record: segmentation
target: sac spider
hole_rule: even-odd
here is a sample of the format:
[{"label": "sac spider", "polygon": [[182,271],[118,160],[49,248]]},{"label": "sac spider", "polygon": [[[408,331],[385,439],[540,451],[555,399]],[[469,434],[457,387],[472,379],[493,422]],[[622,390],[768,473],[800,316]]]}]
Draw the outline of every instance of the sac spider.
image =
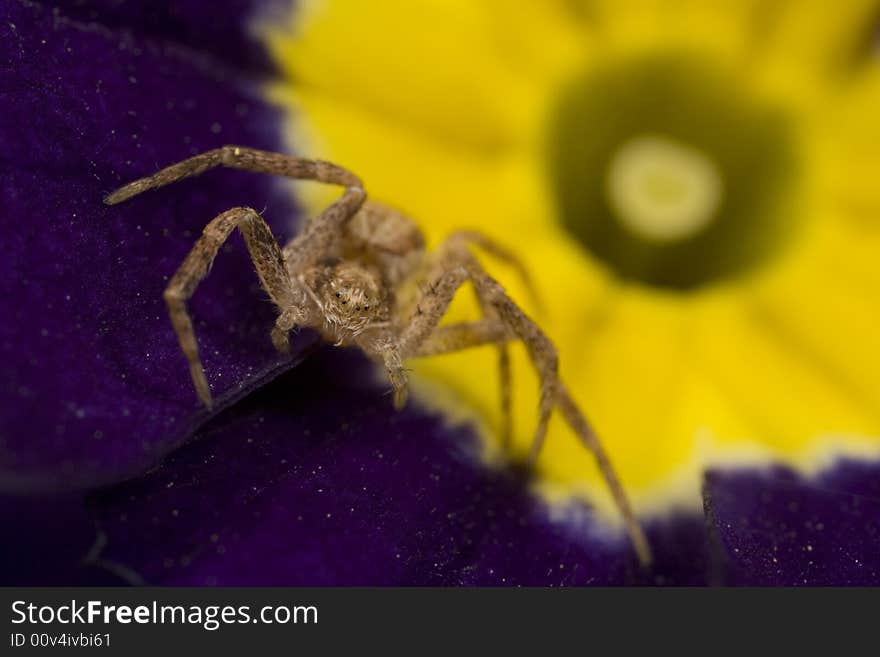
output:
[{"label": "sac spider", "polygon": [[[442,354],[482,345],[495,345],[499,355],[504,442],[508,445],[511,428],[510,360],[508,342],[522,340],[540,379],[539,417],[527,463],[533,466],[544,442],[552,410],[558,409],[585,447],[592,453],[621,514],[638,557],[644,566],[651,562],[650,547],[600,441],[558,375],[557,350],[542,330],[513,302],[499,283],[487,274],[469,247],[476,247],[516,267],[527,280],[525,270],[511,253],[478,232],[455,232],[433,253],[426,253],[422,233],[411,219],[384,205],[368,201],[360,178],[344,168],[326,161],[306,159],[237,146],[225,146],[189,158],[126,185],[104,198],[105,204],[117,204],[136,195],[219,166],[321,182],[346,188],[341,197],[305,225],[300,234],[281,247],[259,213],[248,207],[231,208],[211,220],[166,287],[164,297],[198,397],[210,409],[212,400],[186,303],[208,271],[222,244],[236,227],[242,233],[260,281],[279,312],[270,338],[279,352],[289,352],[289,332],[296,327],[315,328],[325,340],[343,346],[355,346],[384,367],[393,388],[394,407],[403,408],[407,398],[407,376],[403,360]],[[456,292],[467,280],[473,285],[483,317],[475,321],[438,326]]]}]

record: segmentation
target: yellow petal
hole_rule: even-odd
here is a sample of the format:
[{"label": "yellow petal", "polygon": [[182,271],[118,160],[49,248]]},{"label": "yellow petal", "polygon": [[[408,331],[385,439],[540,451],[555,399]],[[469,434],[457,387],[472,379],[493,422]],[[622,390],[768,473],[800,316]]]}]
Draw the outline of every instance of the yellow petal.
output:
[{"label": "yellow petal", "polygon": [[612,0],[584,0],[579,3],[596,33],[605,38],[605,46],[623,53],[633,49],[664,49],[706,51],[716,58],[726,57],[741,60],[749,59],[758,31],[758,20],[761,9],[761,0],[732,0],[721,2],[714,0],[638,0],[623,2]]},{"label": "yellow petal", "polygon": [[362,109],[392,123],[403,124],[443,141],[465,143],[483,150],[497,150],[517,139],[520,114],[530,112],[530,95],[524,91],[520,77],[509,70],[486,35],[490,33],[490,15],[482,4],[463,0],[430,0],[414,3],[403,0],[349,0],[317,1],[291,16],[290,24],[269,27],[267,37],[270,50],[287,78],[299,88],[317,91],[341,104]]},{"label": "yellow petal", "polygon": [[[338,162],[355,172],[362,178],[371,197],[399,208],[417,220],[433,245],[454,230],[464,228],[481,228],[506,241],[525,230],[534,230],[547,215],[541,196],[539,176],[535,172],[536,163],[522,150],[509,150],[503,153],[475,152],[456,143],[446,144],[393,121],[386,121],[358,107],[338,102],[316,92],[304,91],[295,94],[283,84],[273,91],[275,99],[298,108],[290,126],[291,140],[301,151]],[[323,206],[337,192],[310,184],[308,198],[313,211]]]},{"label": "yellow petal", "polygon": [[572,70],[581,67],[588,57],[596,56],[592,49],[595,37],[582,23],[569,0],[548,0],[541,2],[510,2],[506,0],[482,0],[490,17],[491,31],[488,36],[497,45],[499,56],[513,70],[527,76],[535,88],[531,93],[544,93]]},{"label": "yellow petal", "polygon": [[812,127],[815,165],[818,170],[816,177],[817,187],[824,198],[819,198],[824,210],[836,214],[841,220],[856,223],[866,229],[880,231],[880,119],[880,61],[851,80],[847,88],[829,97],[820,116],[816,117]]},{"label": "yellow petal", "polygon": [[[637,287],[619,289],[602,322],[574,340],[587,342],[588,348],[581,358],[564,361],[563,372],[578,399],[592,419],[626,482],[638,488],[655,483],[689,455],[694,431],[680,431],[680,412],[689,387],[687,360],[689,336],[689,304],[676,295],[651,293]],[[558,459],[550,449],[544,467],[549,473],[577,481],[579,471],[584,470],[568,440],[570,455]],[[561,345],[561,358],[575,353],[570,339]]]},{"label": "yellow petal", "polygon": [[[767,306],[757,308],[744,298],[734,297],[736,303],[707,304],[701,310],[694,332],[695,361],[708,378],[714,382],[752,428],[752,437],[778,454],[793,457],[824,435],[877,434],[880,429],[876,417],[853,395],[850,386],[841,384],[841,377],[818,355],[798,342],[789,327],[772,320]],[[797,303],[811,305],[810,316],[805,313],[795,320],[795,325],[803,327],[803,320],[820,317],[826,297],[804,293],[797,296]],[[742,436],[719,436],[722,441],[742,440]]]},{"label": "yellow petal", "polygon": [[[781,349],[799,357],[800,361],[819,375],[840,396],[844,396],[868,423],[855,420],[838,424],[838,430],[861,431],[880,431],[880,342],[877,332],[880,321],[880,272],[877,267],[880,250],[880,231],[866,231],[835,216],[819,217],[821,223],[814,227],[807,242],[782,270],[755,287],[748,300],[753,317],[767,336],[777,341]],[[804,415],[812,414],[812,409],[805,409]]]},{"label": "yellow petal", "polygon": [[[582,325],[581,335],[568,335],[559,342],[562,374],[598,432],[618,472],[641,513],[654,512],[672,503],[697,506],[702,471],[707,459],[717,453],[719,437],[751,441],[756,429],[737,407],[732,406],[725,392],[706,376],[695,354],[700,303],[689,296],[629,286],[615,288],[596,322]],[[557,418],[539,464],[548,493],[553,497],[577,492],[590,498],[604,511],[611,509],[604,487],[590,455]]]},{"label": "yellow petal", "polygon": [[834,81],[849,74],[866,61],[876,42],[880,5],[879,0],[842,0],[834,3],[823,0],[799,0],[795,2],[766,2],[763,7],[763,28],[765,36],[757,45],[769,58],[780,60],[790,76],[806,76],[814,82]]}]

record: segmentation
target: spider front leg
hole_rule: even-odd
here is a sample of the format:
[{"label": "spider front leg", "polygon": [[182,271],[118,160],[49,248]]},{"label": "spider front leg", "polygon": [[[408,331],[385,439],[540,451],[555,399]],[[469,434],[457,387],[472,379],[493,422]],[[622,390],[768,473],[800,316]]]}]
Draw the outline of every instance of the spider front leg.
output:
[{"label": "spider front leg", "polygon": [[516,337],[500,319],[484,319],[476,321],[455,323],[436,327],[433,332],[408,356],[417,358],[433,356],[451,353],[479,346],[505,344]]},{"label": "spider front leg", "polygon": [[[504,316],[505,308],[497,303],[496,292],[488,280],[497,285],[482,269],[471,255],[455,249],[454,245],[446,251],[442,251],[408,325],[401,331],[400,348],[404,358],[413,356],[436,328],[458,289],[466,280],[471,279],[475,285],[481,306],[491,310],[490,319],[497,312],[509,328],[526,343],[541,379],[541,396],[539,417],[529,461],[534,462],[543,443],[554,402],[554,388],[556,380],[557,359],[554,346],[546,338],[540,344],[534,341],[529,342],[516,330],[519,325]],[[499,347],[506,351],[505,342],[498,342]],[[507,383],[502,378],[502,387]],[[509,399],[509,393],[502,396]]]},{"label": "spider front leg", "polygon": [[292,282],[292,273],[317,260],[345,223],[358,211],[366,196],[359,178],[344,168],[329,162],[296,157],[239,146],[225,146],[192,157],[167,167],[152,175],[134,181],[109,194],[103,201],[109,205],[117,204],[145,191],[158,188],[220,166],[344,186],[345,193],[310,223],[288,249],[282,251],[268,226],[256,212],[248,208],[235,208],[219,215],[206,226],[203,233],[168,285],[164,295],[181,348],[188,360],[191,376],[199,398],[209,408],[213,403],[198,352],[198,347],[186,305],[197,285],[206,275],[220,247],[236,226],[241,230],[263,286],[282,312],[272,332],[273,345],[281,352],[289,351],[288,334],[295,324],[311,322],[307,314],[309,303],[306,292]]},{"label": "spider front leg", "polygon": [[[512,267],[517,271],[534,301],[539,305],[541,304],[527,269],[517,256],[487,236],[477,231],[461,230],[450,235],[437,251],[436,258],[438,267],[448,267],[450,263],[460,262],[469,272],[486,272],[470,250],[469,246],[475,246]],[[501,424],[500,432],[502,445],[507,449],[511,444],[513,432],[511,365],[510,352],[506,337],[495,340],[497,356],[500,390]],[[479,288],[475,289],[482,314],[488,318],[496,317],[495,309]],[[470,340],[473,336],[460,336],[459,339]]]},{"label": "spider front leg", "polygon": [[307,301],[305,293],[293,285],[280,248],[269,227],[259,214],[251,208],[240,207],[228,210],[215,217],[205,228],[203,233],[171,279],[164,293],[172,324],[177,335],[180,346],[188,362],[191,377],[199,398],[209,409],[212,405],[212,397],[200,358],[192,322],[186,307],[186,301],[191,297],[200,281],[206,276],[217,253],[234,228],[238,228],[242,234],[263,287],[277,306],[283,309],[306,308]]},{"label": "spider front leg", "polygon": [[329,162],[292,156],[240,146],[228,145],[199,154],[164,168],[154,174],[134,181],[127,184],[105,197],[104,202],[109,205],[117,204],[143,192],[165,186],[182,179],[200,174],[210,169],[221,166],[249,171],[298,179],[310,180],[347,187],[363,187],[360,179],[348,170]]},{"label": "spider front leg", "polygon": [[403,363],[404,359],[423,342],[434,328],[460,285],[467,279],[468,273],[462,266],[449,271],[445,272],[429,284],[429,292],[422,295],[414,312],[416,320],[411,322],[401,331],[397,331],[393,328],[400,325],[400,321],[392,322],[390,326],[367,330],[356,337],[355,342],[370,358],[383,364],[394,390],[394,407],[400,409],[405,405],[408,394],[408,378]]},{"label": "spider front leg", "polygon": [[492,301],[504,323],[525,345],[542,379],[541,405],[539,426],[529,454],[529,462],[534,463],[544,442],[550,413],[556,406],[584,446],[593,454],[600,472],[625,523],[629,535],[641,563],[646,567],[652,560],[650,546],[633,510],[623,487],[596,433],[558,376],[558,359],[555,347],[543,332],[510,298],[499,283],[484,273],[476,272],[473,277],[475,285]]},{"label": "spider front leg", "polygon": [[392,330],[388,327],[380,327],[367,330],[355,337],[354,343],[371,359],[382,364],[385,369],[393,390],[393,402],[395,409],[400,410],[405,406],[408,396],[408,379],[398,341]]},{"label": "spider front leg", "polygon": [[534,466],[542,448],[545,440],[550,418],[555,404],[559,380],[558,373],[558,355],[555,346],[543,332],[507,295],[500,284],[483,271],[473,271],[472,279],[479,294],[489,301],[495,309],[501,319],[511,332],[524,343],[540,379],[540,393],[538,422],[534,435],[527,461],[530,466]]},{"label": "spider front leg", "polygon": [[[402,333],[400,343],[404,357],[422,356],[445,352],[517,338],[524,343],[541,379],[541,396],[538,425],[529,454],[529,462],[533,465],[543,444],[551,411],[557,406],[582,443],[593,455],[625,524],[628,533],[641,563],[647,567],[652,560],[650,547],[614,469],[597,436],[561,381],[558,376],[558,359],[555,347],[544,333],[508,296],[500,284],[481,270],[466,268],[460,265],[438,275],[426,289],[408,326]],[[498,319],[436,327],[457,289],[468,277],[472,280],[479,294],[496,309]]]}]

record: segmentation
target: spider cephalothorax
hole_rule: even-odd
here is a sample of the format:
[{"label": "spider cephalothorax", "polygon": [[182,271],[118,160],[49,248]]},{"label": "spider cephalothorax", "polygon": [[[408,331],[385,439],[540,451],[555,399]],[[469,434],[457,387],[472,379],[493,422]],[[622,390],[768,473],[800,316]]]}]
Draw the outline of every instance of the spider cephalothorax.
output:
[{"label": "spider cephalothorax", "polygon": [[329,260],[302,273],[300,281],[324,317],[323,335],[327,339],[343,345],[369,328],[376,328],[386,325],[389,319],[387,300],[381,285],[381,279],[378,271],[364,264],[335,260]]},{"label": "spider cephalothorax", "polygon": [[[186,303],[208,271],[222,244],[236,227],[241,231],[262,284],[279,312],[270,336],[279,352],[289,350],[288,334],[294,327],[310,327],[335,344],[357,347],[384,367],[394,390],[394,405],[400,409],[406,402],[408,385],[404,359],[431,356],[487,344],[498,349],[505,444],[510,434],[510,366],[508,342],[522,340],[541,379],[539,419],[529,456],[530,464],[538,458],[552,410],[557,409],[595,458],[624,519],[638,556],[645,565],[650,561],[650,548],[600,442],[558,375],[556,349],[544,333],[485,271],[470,249],[473,245],[525,272],[515,256],[478,232],[453,233],[433,254],[425,251],[423,238],[416,224],[401,212],[367,200],[360,178],[336,164],[228,145],[187,159],[121,188],[104,199],[109,205],[219,165],[344,186],[344,195],[305,225],[300,234],[281,247],[260,215],[250,208],[231,208],[213,219],[170,281],[163,295],[199,399],[210,408],[212,399]],[[483,317],[475,321],[438,326],[457,290],[468,281],[474,286]]]}]

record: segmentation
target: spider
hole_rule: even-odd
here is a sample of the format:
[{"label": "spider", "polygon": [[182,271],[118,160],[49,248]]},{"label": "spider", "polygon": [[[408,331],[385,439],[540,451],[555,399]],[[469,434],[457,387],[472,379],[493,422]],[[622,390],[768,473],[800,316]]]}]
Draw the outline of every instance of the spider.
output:
[{"label": "spider", "polygon": [[[279,312],[270,338],[278,352],[289,352],[289,333],[296,327],[313,327],[325,340],[340,346],[355,346],[384,367],[393,388],[393,404],[398,410],[406,404],[408,386],[405,359],[432,356],[484,345],[494,345],[499,355],[504,444],[509,444],[511,428],[510,359],[508,347],[512,340],[522,341],[540,378],[539,418],[526,464],[533,466],[542,448],[552,410],[557,409],[594,457],[619,510],[640,561],[646,566],[651,560],[650,547],[600,441],[559,376],[557,350],[537,324],[525,314],[473,255],[473,247],[513,265],[528,282],[526,270],[512,253],[478,232],[462,231],[454,233],[432,253],[426,252],[424,239],[416,223],[398,211],[367,199],[361,179],[346,169],[333,163],[230,145],[193,156],[121,187],[103,200],[112,206],[136,195],[219,166],[343,186],[344,194],[304,226],[298,235],[281,247],[260,214],[247,206],[228,209],[211,220],[166,287],[163,296],[198,397],[210,409],[212,399],[186,303],[209,270],[220,248],[236,227],[242,233],[260,281]],[[458,289],[468,281],[474,286],[482,317],[475,321],[438,325]]]}]

